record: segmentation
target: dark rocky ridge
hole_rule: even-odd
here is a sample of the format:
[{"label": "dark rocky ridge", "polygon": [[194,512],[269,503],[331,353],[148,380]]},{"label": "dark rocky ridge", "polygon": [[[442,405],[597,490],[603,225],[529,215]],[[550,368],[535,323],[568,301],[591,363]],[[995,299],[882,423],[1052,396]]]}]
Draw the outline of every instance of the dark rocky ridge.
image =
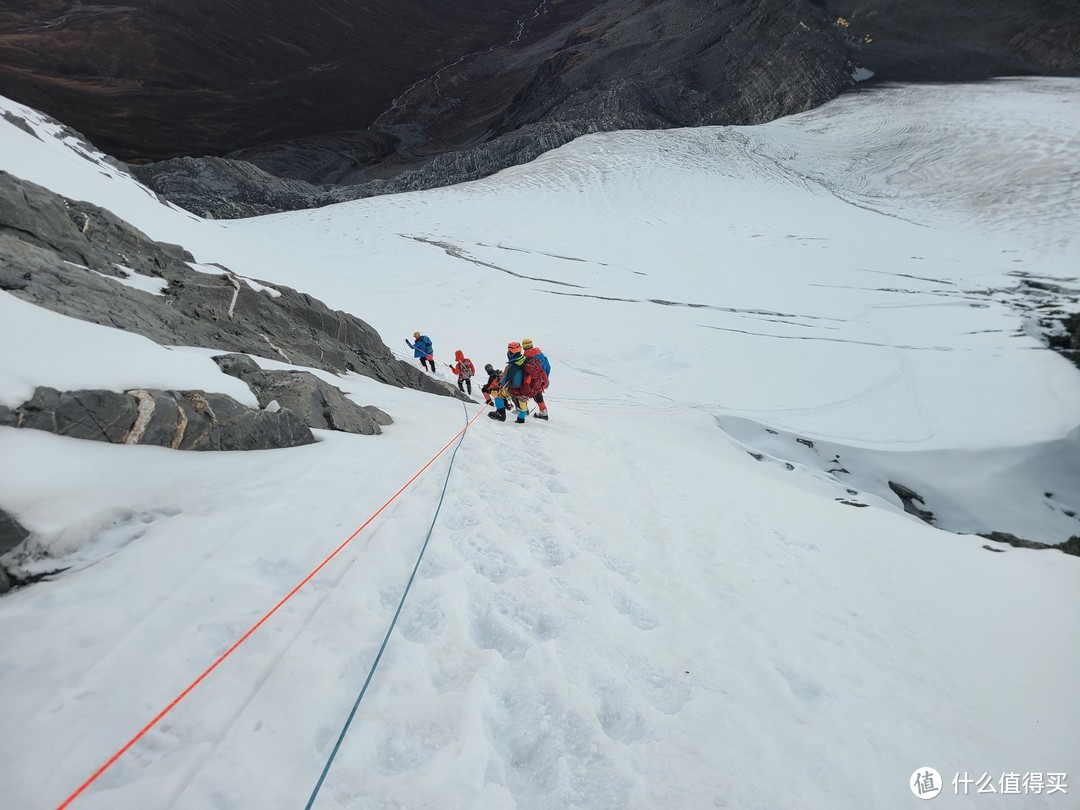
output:
[{"label": "dark rocky ridge", "polygon": [[[461,398],[455,386],[431,378],[414,365],[396,359],[370,325],[347,313],[332,310],[312,297],[283,286],[269,285],[278,295],[256,290],[223,266],[220,275],[199,272],[187,264],[193,258],[181,248],[154,241],[108,211],[85,202],[71,200],[0,171],[0,290],[65,315],[138,333],[164,345],[190,345],[271,357],[336,373],[353,371],[389,384]],[[113,279],[123,277],[119,264],[169,283],[161,296],[131,288]]]},{"label": "dark rocky ridge", "polygon": [[218,217],[241,216],[326,204],[378,194],[423,189],[475,179],[534,158],[583,134],[627,128],[650,129],[723,123],[756,123],[821,104],[852,84],[847,45],[825,14],[800,0],[753,0],[742,4],[710,0],[611,0],[601,3],[552,3],[545,23],[517,44],[476,54],[405,95],[401,107],[381,117],[374,127],[398,138],[396,153],[378,162],[344,167],[331,153],[337,142],[325,150],[319,173],[309,173],[310,155],[321,147],[318,139],[243,152],[244,162],[183,158],[134,169],[139,179],[170,200],[197,213]]},{"label": "dark rocky ridge", "polygon": [[[138,10],[109,3],[73,10],[59,0],[33,0],[28,11],[0,12],[0,90],[74,125],[98,145],[121,156],[179,154],[229,156],[229,162],[198,157],[138,168],[139,178],[190,211],[228,217],[321,205],[381,193],[432,187],[484,176],[590,132],[618,129],[756,123],[816,106],[851,87],[853,67],[872,69],[880,80],[969,80],[1001,75],[1080,75],[1080,4],[1067,0],[940,0],[854,0],[834,5],[818,0],[531,0],[525,2],[449,4],[412,1],[366,3],[363,25],[345,0],[334,0],[300,19],[283,4],[251,21],[233,1],[201,8],[192,0]],[[102,47],[112,28],[152,32],[142,49],[129,45],[115,56]],[[239,68],[249,79],[241,86],[233,77]],[[217,31],[196,36],[211,19]],[[435,29],[416,27],[437,18]],[[45,29],[41,19],[60,21]]]}]

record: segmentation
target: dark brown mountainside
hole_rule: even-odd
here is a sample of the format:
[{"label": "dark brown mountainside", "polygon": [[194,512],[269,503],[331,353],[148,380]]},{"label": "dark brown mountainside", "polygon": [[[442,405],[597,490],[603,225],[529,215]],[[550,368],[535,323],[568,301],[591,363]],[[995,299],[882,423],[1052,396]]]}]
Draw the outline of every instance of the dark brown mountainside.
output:
[{"label": "dark brown mountainside", "polygon": [[757,123],[819,105],[873,74],[874,81],[962,81],[1009,75],[1080,75],[1080,0],[616,0],[289,0],[146,0],[137,7],[112,0],[23,0],[18,10],[0,10],[0,93],[45,111],[87,135],[101,149],[130,162],[158,161],[136,169],[141,180],[182,206],[214,216],[242,216],[469,180],[527,160],[585,133],[621,129]]},{"label": "dark brown mountainside", "polygon": [[462,55],[499,39],[539,0],[469,0],[465,3],[415,0],[144,0],[136,3],[122,0],[20,0],[0,8],[0,93],[40,109],[85,133],[97,146],[124,160],[159,159],[181,155],[221,154],[265,141],[365,127],[409,84]]},{"label": "dark brown mountainside", "polygon": [[831,13],[848,23],[845,31],[858,47],[861,64],[889,81],[964,81],[1014,75],[1080,75],[1080,3],[1075,0],[942,0],[936,3],[925,0],[841,0],[830,5]]}]

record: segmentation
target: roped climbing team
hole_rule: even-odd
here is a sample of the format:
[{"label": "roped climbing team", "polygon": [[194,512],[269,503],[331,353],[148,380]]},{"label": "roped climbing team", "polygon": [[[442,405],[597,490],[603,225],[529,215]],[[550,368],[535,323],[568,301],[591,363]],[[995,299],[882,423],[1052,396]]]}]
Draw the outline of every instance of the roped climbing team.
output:
[{"label": "roped climbing team", "polygon": [[[511,341],[507,347],[507,362],[501,373],[490,363],[485,365],[487,380],[481,389],[486,404],[495,407],[487,416],[498,421],[506,421],[507,405],[511,406],[516,415],[515,423],[523,424],[529,413],[528,399],[533,399],[537,406],[532,416],[547,421],[549,417],[544,394],[550,383],[551,362],[530,338],[519,341]],[[413,341],[405,340],[406,345],[414,351],[414,356],[425,371],[435,374],[433,344],[429,337],[417,331],[413,333]],[[464,393],[472,394],[472,378],[476,372],[474,363],[460,349],[455,352],[455,364],[449,367],[451,372],[456,375],[458,388]]]}]

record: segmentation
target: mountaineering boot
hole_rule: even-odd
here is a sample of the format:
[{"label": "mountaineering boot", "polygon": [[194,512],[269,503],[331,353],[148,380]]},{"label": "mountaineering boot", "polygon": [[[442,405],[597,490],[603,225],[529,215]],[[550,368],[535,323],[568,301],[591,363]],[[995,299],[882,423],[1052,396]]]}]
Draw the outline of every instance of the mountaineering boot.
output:
[{"label": "mountaineering boot", "polygon": [[488,413],[488,417],[502,422],[506,422],[506,411],[504,407]]},{"label": "mountaineering boot", "polygon": [[546,411],[537,411],[532,414],[534,418],[541,419],[547,421],[549,417]]},{"label": "mountaineering boot", "polygon": [[515,421],[516,424],[524,424],[526,420],[525,420],[524,416],[519,415]]}]

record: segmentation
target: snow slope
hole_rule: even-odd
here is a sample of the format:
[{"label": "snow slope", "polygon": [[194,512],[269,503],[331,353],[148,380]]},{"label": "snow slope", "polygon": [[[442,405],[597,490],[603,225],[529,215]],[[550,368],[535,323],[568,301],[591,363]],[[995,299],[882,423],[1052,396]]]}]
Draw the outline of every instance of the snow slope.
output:
[{"label": "snow slope", "polygon": [[[369,321],[393,348],[417,328],[432,336],[439,360],[461,347],[478,365],[501,362],[506,341],[531,336],[552,359],[551,422],[516,426],[480,418],[466,433],[447,480],[448,453],[76,801],[74,808],[288,808],[306,803],[382,643],[447,485],[417,576],[315,808],[600,808],[896,808],[919,802],[908,787],[915,768],[937,767],[948,783],[936,803],[949,807],[1069,807],[1069,795],[953,795],[952,774],[1067,773],[1080,749],[1078,564],[1060,552],[984,551],[985,540],[938,530],[904,514],[887,480],[907,481],[953,531],[998,529],[1055,543],[1077,533],[1080,374],[1024,330],[1019,281],[1034,277],[1075,285],[1080,223],[1080,81],[1020,80],[967,86],[903,87],[856,95],[767,126],[592,135],[479,183],[224,224],[146,201],[146,191],[33,112],[2,101],[27,129],[0,118],[0,169],[111,209],[148,233],[249,278],[292,285]],[[349,376],[335,383],[396,419],[378,438],[319,433],[319,444],[287,450],[212,454],[100,445],[26,431],[0,430],[0,504],[35,531],[27,572],[67,571],[0,599],[0,771],[12,808],[55,807],[389,498],[475,414],[478,408]],[[131,336],[80,323],[80,353],[98,349],[98,384],[125,387],[151,374]],[[53,375],[52,360],[0,353],[4,401]],[[155,350],[153,385],[212,372],[204,351]],[[3,295],[20,320],[0,319],[4,345],[30,330],[49,333],[51,318]]]}]

